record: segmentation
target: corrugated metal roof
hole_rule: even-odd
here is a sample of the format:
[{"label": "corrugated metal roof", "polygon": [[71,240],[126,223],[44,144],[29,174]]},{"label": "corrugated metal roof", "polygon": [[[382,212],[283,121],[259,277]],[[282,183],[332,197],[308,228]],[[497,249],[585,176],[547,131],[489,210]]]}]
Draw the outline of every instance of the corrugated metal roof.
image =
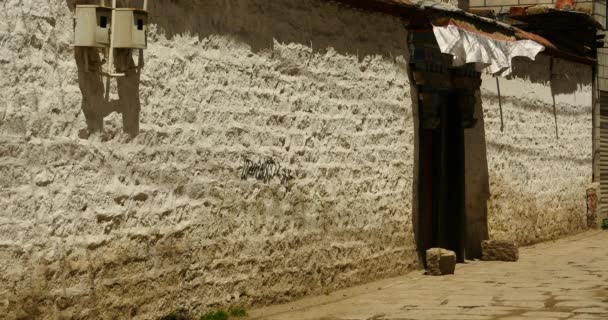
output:
[{"label": "corrugated metal roof", "polygon": [[412,4],[412,2],[408,0],[377,0],[380,1],[384,1],[393,3],[399,5],[407,6],[411,6]]},{"label": "corrugated metal roof", "polygon": [[505,34],[514,37],[518,40],[532,40],[546,47],[546,53],[570,60],[583,63],[591,64],[596,63],[594,59],[578,56],[561,50],[549,40],[541,36],[493,19],[479,16],[469,12],[464,11],[449,4],[426,0],[329,0],[329,1],[341,3],[365,9],[382,12],[405,18],[412,14],[417,14],[431,16],[442,15],[462,18],[479,27],[481,32],[484,25],[487,27],[492,27]]},{"label": "corrugated metal roof", "polygon": [[416,10],[416,8],[411,1],[407,0],[325,0],[332,2],[340,3],[367,10],[379,12],[397,16],[404,16],[410,13],[411,11]]},{"label": "corrugated metal roof", "polygon": [[[522,6],[524,15],[510,15],[511,19],[527,22],[536,19],[541,19],[546,18],[557,24],[567,22],[580,24],[582,26],[588,26],[600,30],[604,30],[603,26],[589,14],[584,12],[563,10],[540,6],[526,8]],[[572,21],[567,21],[569,19]]]}]

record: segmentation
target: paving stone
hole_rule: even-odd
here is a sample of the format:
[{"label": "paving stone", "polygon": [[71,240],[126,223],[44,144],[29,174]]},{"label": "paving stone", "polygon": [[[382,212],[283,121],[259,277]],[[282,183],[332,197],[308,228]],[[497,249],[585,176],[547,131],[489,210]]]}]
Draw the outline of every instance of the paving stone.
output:
[{"label": "paving stone", "polygon": [[540,284],[538,283],[538,279],[534,279],[537,281],[518,282],[515,280],[511,280],[510,283],[507,284],[508,287],[513,288],[519,289],[523,288],[528,289],[534,288],[538,288]]},{"label": "paving stone", "polygon": [[519,257],[519,253],[517,245],[513,241],[499,240],[486,240],[482,242],[482,260],[487,261],[518,261]]},{"label": "paving stone", "polygon": [[402,312],[391,314],[383,319],[384,320],[394,320],[392,319],[399,320],[405,319],[410,320],[424,320],[435,319],[435,314],[431,312],[427,311],[419,311],[417,312]]},{"label": "paving stone", "polygon": [[452,251],[444,249],[438,248],[434,248],[427,250],[426,254],[427,262],[427,273],[434,276],[454,274],[455,270],[456,260],[456,254]]},{"label": "paving stone", "polygon": [[573,310],[574,313],[591,314],[608,314],[608,309],[604,308],[596,307],[592,307],[590,308],[581,308]]},{"label": "paving stone", "polygon": [[596,286],[597,284],[597,278],[592,281],[582,281],[580,280],[576,282],[571,282],[573,283],[567,282],[561,283],[559,284],[559,288],[563,290],[589,290]]},{"label": "paving stone", "polygon": [[535,312],[528,312],[523,314],[524,317],[532,317],[537,319],[540,318],[544,317],[553,318],[566,318],[570,317],[573,313],[563,312],[557,312],[541,311],[537,311]]},{"label": "paving stone", "polygon": [[476,308],[466,309],[462,312],[467,315],[481,315],[497,317],[498,316],[505,316],[513,313],[513,310],[509,309],[502,309],[505,307],[483,307],[479,308]]},{"label": "paving stone", "polygon": [[495,304],[497,305],[515,307],[531,309],[541,309],[545,307],[545,305],[544,301],[538,301],[518,300],[507,300],[503,301],[500,301]]},{"label": "paving stone", "polygon": [[594,297],[593,296],[592,294],[588,292],[581,292],[580,295],[558,295],[554,297],[554,300],[562,302],[571,301],[575,301],[588,300]]},{"label": "paving stone", "polygon": [[588,300],[567,301],[559,302],[555,304],[555,307],[562,308],[584,308],[589,307],[587,308],[597,307],[608,308],[608,303],[586,299]]},{"label": "paving stone", "polygon": [[475,315],[457,314],[453,314],[455,315],[441,315],[433,319],[442,320],[488,320],[494,318],[490,316]]},{"label": "paving stone", "polygon": [[538,301],[543,301],[548,298],[546,294],[537,291],[535,292],[524,291],[511,289],[504,293],[499,295],[500,300],[517,300]]},{"label": "paving stone", "polygon": [[491,306],[493,302],[493,297],[488,295],[484,296],[476,295],[464,295],[451,295],[446,298],[443,302],[446,306],[467,307],[467,308],[480,307],[484,307]]},{"label": "paving stone", "polygon": [[604,320],[608,319],[608,313],[604,313],[606,314],[578,314],[571,318],[568,319],[571,320],[569,319],[575,320]]},{"label": "paving stone", "polygon": [[330,319],[349,320],[370,320],[385,319],[385,314],[381,313],[377,314],[371,313],[363,313],[361,314],[351,314],[341,315],[337,317],[333,318],[324,318],[326,319]]},{"label": "paving stone", "polygon": [[533,318],[521,316],[514,316],[510,317],[504,317],[499,319],[502,320],[542,320],[560,320],[560,318],[554,318],[548,317],[550,318],[545,317],[539,318]]}]

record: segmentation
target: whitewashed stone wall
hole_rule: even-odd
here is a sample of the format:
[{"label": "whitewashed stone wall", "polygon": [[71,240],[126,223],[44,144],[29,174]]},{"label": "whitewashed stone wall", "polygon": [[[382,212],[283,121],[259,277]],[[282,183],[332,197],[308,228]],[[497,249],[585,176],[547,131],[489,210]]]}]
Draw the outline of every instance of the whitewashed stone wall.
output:
[{"label": "whitewashed stone wall", "polygon": [[590,66],[553,58],[553,69],[551,73],[551,58],[541,54],[535,62],[521,58],[515,65],[513,78],[500,80],[504,119],[504,132],[500,131],[500,116],[496,80],[492,76],[484,75],[481,91],[484,113],[489,181],[488,223],[490,238],[515,240],[520,244],[528,244],[551,239],[582,230],[586,227],[586,207],[585,196],[586,188],[592,179],[592,75]]},{"label": "whitewashed stone wall", "polygon": [[[140,81],[141,131],[133,140],[123,133],[121,116],[115,112],[104,118],[104,133],[87,136],[72,40],[72,1],[8,0],[0,2],[0,228],[0,314],[12,319],[23,317],[42,319],[151,319],[180,306],[198,311],[215,306],[274,303],[406,272],[417,265],[411,218],[414,130],[406,58],[407,35],[399,19],[341,7],[322,1],[152,0],[152,23],[145,65]],[[244,159],[255,161],[269,158],[291,171],[292,179],[241,180]],[[84,103],[95,112],[98,100]],[[117,99],[115,84],[109,98]]]}]

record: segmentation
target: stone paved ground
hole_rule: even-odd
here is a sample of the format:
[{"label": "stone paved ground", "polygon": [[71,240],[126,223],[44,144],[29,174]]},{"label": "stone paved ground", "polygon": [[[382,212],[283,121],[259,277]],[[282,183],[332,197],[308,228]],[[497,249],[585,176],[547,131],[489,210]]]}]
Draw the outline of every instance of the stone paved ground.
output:
[{"label": "stone paved ground", "polygon": [[379,320],[383,319],[484,320],[502,319],[507,320],[524,319],[528,320],[561,319],[608,319],[608,231],[591,231],[571,237],[520,249],[520,261],[515,263],[474,261],[458,265],[454,276],[433,277],[421,275],[420,271],[401,277],[382,281],[355,288],[331,293],[325,296],[308,298],[294,303],[251,311],[252,319],[315,319],[324,320],[369,319]]}]

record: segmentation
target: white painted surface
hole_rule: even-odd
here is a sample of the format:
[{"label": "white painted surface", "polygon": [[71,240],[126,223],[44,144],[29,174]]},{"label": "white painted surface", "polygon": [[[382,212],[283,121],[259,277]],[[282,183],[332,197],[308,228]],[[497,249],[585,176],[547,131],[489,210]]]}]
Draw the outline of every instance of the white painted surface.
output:
[{"label": "white painted surface", "polygon": [[[155,1],[149,4],[152,14],[146,62],[138,89],[141,103],[141,133],[132,141],[124,132],[120,115],[113,113],[103,120],[104,133],[86,137],[82,107],[94,113],[106,108],[122,108],[121,102],[105,104],[82,92],[95,93],[94,76],[80,84],[72,47],[72,15],[63,1],[3,1],[0,23],[0,225],[0,314],[12,317],[34,315],[47,320],[73,316],[94,319],[122,319],[134,313],[134,319],[151,319],[181,306],[200,311],[214,305],[243,304],[270,304],[406,272],[417,266],[411,217],[414,130],[406,58],[407,35],[399,19],[343,8],[320,1],[283,0],[279,1]],[[285,185],[276,177],[267,182],[240,179],[244,157],[256,161],[268,157],[293,172],[294,179]],[[137,99],[137,85],[128,100]],[[110,99],[118,98],[114,87]]]},{"label": "white painted surface", "polygon": [[[547,240],[583,229],[586,225],[585,217],[586,213],[585,191],[592,178],[592,114],[591,67],[558,59],[554,59],[553,80],[550,75],[550,57],[540,55],[535,62],[521,59],[516,66],[513,77],[509,79],[500,79],[505,128],[504,132],[500,132],[500,117],[495,78],[484,74],[481,92],[484,114],[490,185],[490,199],[488,205],[489,226],[491,238],[516,240],[519,244],[524,244]],[[557,114],[557,125],[553,108],[553,95]]]}]

